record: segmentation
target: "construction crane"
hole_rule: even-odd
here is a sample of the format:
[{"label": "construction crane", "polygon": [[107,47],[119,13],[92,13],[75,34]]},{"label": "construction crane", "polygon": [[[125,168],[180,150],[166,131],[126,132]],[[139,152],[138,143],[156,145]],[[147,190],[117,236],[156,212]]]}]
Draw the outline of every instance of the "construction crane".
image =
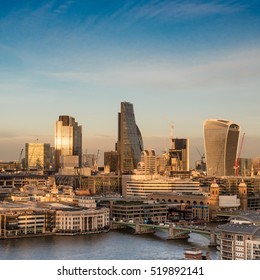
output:
[{"label": "construction crane", "polygon": [[243,133],[242,139],[239,147],[237,157],[234,164],[235,174],[235,176],[238,176],[239,163],[241,154],[243,147],[244,143],[245,133]]},{"label": "construction crane", "polygon": [[206,169],[206,165],[205,154],[202,154],[198,148],[196,146],[196,149],[198,153],[200,156],[200,162],[201,170],[205,171]]}]

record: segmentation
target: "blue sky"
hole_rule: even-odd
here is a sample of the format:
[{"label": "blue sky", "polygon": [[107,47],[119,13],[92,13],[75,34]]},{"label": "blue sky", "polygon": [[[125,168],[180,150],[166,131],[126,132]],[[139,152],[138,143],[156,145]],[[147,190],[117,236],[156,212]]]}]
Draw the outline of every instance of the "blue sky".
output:
[{"label": "blue sky", "polygon": [[211,1],[196,0],[124,1],[100,0],[70,1],[25,1],[1,1],[0,18],[0,96],[1,104],[0,141],[0,160],[16,160],[25,142],[33,142],[37,137],[40,141],[54,144],[54,124],[60,114],[71,114],[83,126],[84,148],[94,152],[98,149],[102,151],[114,149],[117,133],[117,113],[120,109],[120,101],[128,101],[134,104],[136,119],[143,135],[145,148],[154,148],[159,152],[168,146],[171,123],[174,123],[174,135],[180,137],[190,137],[192,160],[198,157],[196,146],[203,152],[202,125],[204,120],[210,118],[230,119],[240,124],[246,136],[244,156],[260,156],[260,115],[259,111],[260,65],[260,1],[215,0]]}]

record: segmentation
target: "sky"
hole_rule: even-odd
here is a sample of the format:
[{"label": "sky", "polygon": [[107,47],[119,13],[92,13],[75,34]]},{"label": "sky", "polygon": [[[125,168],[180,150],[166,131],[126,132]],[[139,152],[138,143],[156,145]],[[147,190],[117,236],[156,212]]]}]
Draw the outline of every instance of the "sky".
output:
[{"label": "sky", "polygon": [[39,141],[54,145],[54,127],[59,115],[72,115],[83,128],[83,149],[93,153],[114,150],[114,144],[117,140],[117,114],[120,110],[120,102],[125,101],[133,103],[137,123],[143,136],[145,148],[154,148],[158,154],[169,147],[170,127],[174,125],[173,136],[181,138],[189,138],[191,145],[191,162],[199,158],[204,151],[203,142],[203,121],[210,118],[218,118],[230,120],[241,125],[241,131],[246,134],[242,157],[254,157],[260,155],[260,93],[260,2],[247,0],[188,0],[134,0],[130,1],[104,0],[65,1],[57,0],[46,1],[40,0],[7,1],[1,0],[0,23],[0,159],[4,161],[17,160],[25,143]]}]

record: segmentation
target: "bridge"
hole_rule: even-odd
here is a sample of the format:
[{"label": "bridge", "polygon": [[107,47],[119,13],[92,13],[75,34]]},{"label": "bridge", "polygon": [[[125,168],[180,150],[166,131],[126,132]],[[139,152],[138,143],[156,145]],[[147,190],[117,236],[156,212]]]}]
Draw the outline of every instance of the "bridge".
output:
[{"label": "bridge", "polygon": [[210,242],[210,246],[215,246],[216,244],[216,239],[214,231],[209,228],[205,227],[194,226],[190,225],[186,226],[174,225],[176,224],[162,225],[148,224],[128,222],[117,221],[113,221],[110,228],[115,229],[132,228],[135,230],[135,234],[143,234],[154,233],[154,232],[159,230],[160,231],[167,232],[168,234],[168,238],[166,238],[171,240],[176,239],[184,239],[189,238],[189,234],[192,233],[196,233],[201,235],[207,238]]}]

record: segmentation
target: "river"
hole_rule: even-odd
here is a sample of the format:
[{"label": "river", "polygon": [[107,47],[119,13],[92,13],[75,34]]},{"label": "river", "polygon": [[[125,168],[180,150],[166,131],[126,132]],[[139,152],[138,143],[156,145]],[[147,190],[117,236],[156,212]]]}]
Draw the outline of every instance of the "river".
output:
[{"label": "river", "polygon": [[185,249],[192,247],[196,247],[204,252],[209,251],[212,259],[216,261],[217,257],[216,248],[208,247],[209,241],[204,237],[197,234],[190,234],[190,238],[186,240],[167,240],[167,236],[162,231],[155,234],[136,235],[130,230],[122,230],[112,231],[105,233],[89,235],[69,236],[54,236],[38,237],[4,240],[0,240],[0,259],[3,260],[150,260],[174,260],[183,259]]}]

